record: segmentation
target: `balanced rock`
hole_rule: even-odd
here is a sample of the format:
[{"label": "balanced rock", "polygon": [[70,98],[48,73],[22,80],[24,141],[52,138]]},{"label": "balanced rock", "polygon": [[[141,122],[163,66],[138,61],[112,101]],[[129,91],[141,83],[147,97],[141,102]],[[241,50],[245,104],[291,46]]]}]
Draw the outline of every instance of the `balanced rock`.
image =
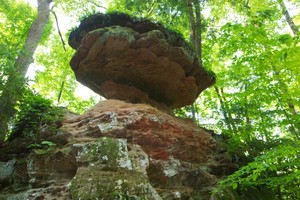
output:
[{"label": "balanced rock", "polygon": [[[32,200],[43,199],[71,200],[112,199],[145,199],[154,200],[165,199],[169,200],[178,199],[215,199],[210,192],[215,186],[216,181],[228,171],[228,165],[224,161],[223,153],[216,151],[218,144],[205,129],[198,127],[190,121],[176,118],[149,105],[137,103],[133,104],[117,100],[104,100],[80,116],[67,116],[59,129],[52,129],[45,134],[45,128],[41,126],[37,140],[29,140],[29,138],[15,138],[0,149],[0,199],[9,199],[13,200],[24,199]],[[45,142],[52,145],[41,146]],[[60,139],[66,142],[59,143]]]},{"label": "balanced rock", "polygon": [[148,20],[134,20],[125,15],[115,14],[107,15],[101,14],[97,14],[82,21],[79,27],[70,34],[69,41],[70,45],[77,50],[70,63],[78,81],[82,83],[101,95],[108,99],[117,99],[135,103],[147,103],[157,107],[158,104],[166,106],[170,108],[178,108],[187,105],[192,104],[201,92],[214,83],[214,77],[207,73],[196,58],[194,53],[185,41],[177,34],[164,28],[162,25],[152,23]]}]

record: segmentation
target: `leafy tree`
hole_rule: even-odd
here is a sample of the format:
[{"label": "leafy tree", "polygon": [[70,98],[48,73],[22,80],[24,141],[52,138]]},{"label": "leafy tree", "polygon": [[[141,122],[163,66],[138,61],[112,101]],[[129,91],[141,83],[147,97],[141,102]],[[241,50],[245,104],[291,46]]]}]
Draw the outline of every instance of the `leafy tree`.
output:
[{"label": "leafy tree", "polygon": [[91,105],[95,104],[95,97],[91,97],[89,100],[84,100],[74,94],[77,86],[78,85],[73,72],[70,66],[69,67],[69,62],[74,53],[74,50],[67,46],[65,52],[58,34],[48,41],[47,45],[42,47],[40,52],[36,56],[36,63],[41,66],[43,66],[41,70],[37,72],[33,86],[39,93],[46,97],[55,101],[59,105],[65,106],[74,112],[81,113],[87,110]]},{"label": "leafy tree", "polygon": [[299,187],[300,185],[298,164],[300,161],[298,156],[300,152],[299,143],[295,144],[289,144],[280,145],[277,147],[268,151],[264,154],[256,157],[253,161],[242,167],[236,172],[225,179],[219,182],[220,187],[215,191],[216,195],[225,198],[230,199],[228,198],[230,191],[226,190],[227,188],[238,189],[238,192],[251,188],[258,187],[266,187],[272,190],[274,194],[276,194],[277,199],[296,199],[300,197]]},{"label": "leafy tree", "polygon": [[[36,18],[31,8],[27,5],[13,0],[9,1],[5,1],[1,0],[1,7],[3,18],[3,23],[6,24],[9,30],[4,30],[1,34],[1,40],[3,40],[4,50],[2,55],[1,64],[2,71],[0,105],[0,140],[2,140],[8,131],[8,125],[15,113],[14,107],[17,101],[22,95],[23,90],[25,83],[25,75],[29,66],[32,62],[32,57],[41,38],[43,30],[48,21],[49,13],[49,5],[51,1],[47,0],[38,0],[38,13]],[[33,22],[29,28],[27,24],[31,21]]]},{"label": "leafy tree", "polygon": [[58,9],[61,10],[66,14],[71,17],[77,19],[79,19],[79,16],[85,16],[91,13],[99,12],[107,9],[106,6],[106,0],[60,0],[55,0],[55,4]]},{"label": "leafy tree", "polygon": [[[299,93],[294,93],[299,90],[293,86],[299,84],[299,70],[293,66],[299,64],[299,58],[294,55],[299,54],[298,38],[287,34],[283,34],[277,31],[284,26],[279,23],[282,13],[279,6],[270,1],[251,1],[235,2],[228,1],[226,6],[233,10],[232,15],[237,16],[232,20],[228,19],[226,23],[222,22],[220,28],[216,27],[210,30],[206,35],[215,40],[205,40],[204,47],[211,49],[209,62],[203,62],[211,67],[219,79],[213,91],[205,91],[207,95],[213,95],[208,98],[218,99],[219,108],[208,104],[214,113],[219,112],[219,122],[222,126],[220,132],[231,137],[228,141],[228,150],[239,158],[240,163],[243,167],[220,183],[223,192],[230,186],[235,189],[244,191],[253,187],[267,186],[280,199],[295,198],[299,193],[295,192],[295,185],[299,184],[297,180],[298,169],[293,167],[284,168],[288,164],[275,161],[275,155],[280,152],[279,161],[281,155],[287,160],[298,159],[287,152],[294,148],[297,149],[297,145],[290,145],[290,143],[299,143]],[[267,168],[262,160],[270,160],[279,168],[273,169]],[[258,181],[258,177],[263,179],[262,183]],[[294,184],[287,184],[285,179]],[[280,173],[286,170],[290,172]],[[285,187],[280,186],[285,183]],[[264,172],[258,175],[260,171]],[[279,173],[281,178],[279,182]]]}]

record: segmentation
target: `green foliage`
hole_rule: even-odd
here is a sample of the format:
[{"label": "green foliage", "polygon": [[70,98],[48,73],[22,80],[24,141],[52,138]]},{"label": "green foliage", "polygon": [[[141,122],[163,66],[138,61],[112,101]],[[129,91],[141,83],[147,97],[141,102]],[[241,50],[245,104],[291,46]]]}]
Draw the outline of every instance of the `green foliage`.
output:
[{"label": "green foliage", "polygon": [[36,17],[36,13],[34,9],[33,9],[27,4],[23,2],[14,0],[0,0],[0,4],[1,28],[1,44],[10,44],[11,46],[6,48],[7,52],[14,52],[13,50],[21,48],[27,36],[27,34],[31,24]]},{"label": "green foliage", "polygon": [[0,21],[1,25],[0,30],[0,140],[3,140],[8,131],[8,127],[7,124],[11,124],[12,116],[16,113],[14,108],[15,104],[15,99],[20,99],[24,88],[26,81],[17,71],[14,67],[15,61],[19,54],[25,42],[30,26],[36,15],[35,11],[27,4],[23,2],[12,0],[7,1],[1,0],[0,3]]},{"label": "green foliage", "polygon": [[[69,62],[72,57],[74,53],[74,50],[66,47],[67,51],[64,50],[59,37],[56,36],[50,40],[47,47],[42,47],[43,51],[39,52],[36,56],[36,61],[39,65],[43,66],[37,72],[33,86],[40,94],[65,107],[67,107],[74,112],[78,113],[82,113],[87,109],[91,107],[91,105],[95,104],[95,97],[91,97],[89,100],[84,100],[74,94],[76,89],[78,85],[73,72],[70,66],[69,67]],[[50,51],[45,50],[50,46]],[[51,82],[51,84],[48,83]]]},{"label": "green foliage", "polygon": [[266,152],[261,155],[256,157],[253,162],[248,163],[247,165],[239,169],[238,171],[222,180],[218,183],[220,187],[214,192],[219,193],[223,193],[228,188],[243,190],[247,190],[248,188],[259,187],[265,186],[270,189],[276,194],[285,196],[286,199],[297,199],[300,195],[300,178],[299,180],[300,174],[299,168],[300,156],[299,158],[300,152],[299,143],[295,144],[286,145],[280,145]]},{"label": "green foliage", "polygon": [[0,92],[4,91],[4,86],[10,74],[16,74],[15,70],[13,67],[15,60],[19,53],[25,41],[30,25],[36,16],[36,15],[32,8],[28,5],[22,2],[11,0],[8,1],[0,0],[0,19],[1,24],[0,31],[0,85]]},{"label": "green foliage", "polygon": [[89,15],[87,14],[90,13],[100,12],[106,9],[105,6],[105,0],[56,0],[55,2],[59,8],[60,9],[65,13],[75,18],[76,18],[79,16]]},{"label": "green foliage", "polygon": [[[241,167],[237,172],[220,182],[220,192],[227,197],[232,190],[240,194],[255,188],[267,187],[279,199],[296,199],[300,196],[299,191],[298,168],[297,168],[299,149],[297,145],[299,141],[299,107],[299,74],[299,69],[294,64],[299,65],[299,46],[294,44],[299,44],[298,38],[281,32],[282,25],[279,21],[282,15],[278,9],[278,5],[268,1],[261,2],[257,1],[249,1],[249,6],[245,7],[244,1],[233,2],[227,1],[223,6],[231,7],[234,11],[235,19],[227,19],[219,28],[211,29],[204,36],[214,40],[203,40],[204,63],[216,73],[218,78],[215,90],[211,89],[204,92],[200,101],[204,102],[206,111],[201,111],[208,119],[213,118],[217,120],[216,127],[217,131],[227,135],[231,138],[227,141],[227,148],[232,157],[237,157]],[[218,11],[220,15],[226,17],[224,13]]]},{"label": "green foliage", "polygon": [[17,111],[15,122],[13,125],[11,133],[8,137],[8,140],[11,140],[16,137],[35,138],[39,137],[40,132],[53,131],[51,132],[57,131],[63,119],[63,113],[61,108],[53,107],[51,101],[36,93],[32,93],[28,88],[24,94],[23,99],[18,102],[16,107]]},{"label": "green foliage", "polygon": [[45,140],[39,143],[36,143],[30,144],[28,148],[33,149],[36,154],[45,154],[50,152],[55,149],[56,144],[51,141],[47,141]]}]

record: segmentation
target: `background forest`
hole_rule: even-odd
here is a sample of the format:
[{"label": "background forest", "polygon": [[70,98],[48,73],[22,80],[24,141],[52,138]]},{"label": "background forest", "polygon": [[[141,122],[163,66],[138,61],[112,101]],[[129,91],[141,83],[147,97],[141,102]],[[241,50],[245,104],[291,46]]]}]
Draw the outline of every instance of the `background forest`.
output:
[{"label": "background forest", "polygon": [[[0,0],[0,137],[2,141],[8,140],[18,121],[30,111],[41,112],[41,106],[51,107],[62,106],[80,114],[94,105],[99,98],[94,95],[83,95],[68,64],[74,52],[67,44],[68,33],[72,26],[76,26],[80,20],[96,12],[124,12],[132,16],[148,18],[182,34],[192,45],[205,68],[214,72],[217,79],[216,84],[201,94],[195,104],[176,111],[177,116],[191,118],[200,126],[212,130],[225,141],[228,157],[239,164],[239,170],[219,182],[219,186],[215,191],[216,195],[226,196],[224,191],[230,187],[236,190],[248,190],[254,187],[266,187],[272,190],[278,199],[300,199],[300,193],[300,68],[300,34],[299,30],[300,14],[300,0],[294,0],[141,0],[52,0]],[[83,93],[90,93],[86,87]],[[228,199],[234,198],[227,195]]]}]

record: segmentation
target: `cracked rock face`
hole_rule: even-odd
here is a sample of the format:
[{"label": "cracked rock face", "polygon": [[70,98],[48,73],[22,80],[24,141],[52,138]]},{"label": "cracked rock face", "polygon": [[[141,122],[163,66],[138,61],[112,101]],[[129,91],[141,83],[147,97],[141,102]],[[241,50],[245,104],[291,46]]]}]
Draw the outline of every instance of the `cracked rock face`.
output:
[{"label": "cracked rock face", "polygon": [[81,26],[76,30],[71,33],[69,40],[70,45],[77,50],[70,63],[78,81],[82,83],[101,95],[108,99],[117,99],[135,103],[147,103],[159,108],[165,106],[171,108],[178,108],[187,105],[192,104],[201,92],[214,83],[214,79],[204,70],[182,39],[174,40],[174,35],[167,34],[165,30],[156,26],[152,29],[141,29],[141,26],[125,24],[130,27],[117,26],[124,24],[119,23],[111,24],[107,27],[93,24],[92,28],[87,29],[87,22],[83,21]]}]

